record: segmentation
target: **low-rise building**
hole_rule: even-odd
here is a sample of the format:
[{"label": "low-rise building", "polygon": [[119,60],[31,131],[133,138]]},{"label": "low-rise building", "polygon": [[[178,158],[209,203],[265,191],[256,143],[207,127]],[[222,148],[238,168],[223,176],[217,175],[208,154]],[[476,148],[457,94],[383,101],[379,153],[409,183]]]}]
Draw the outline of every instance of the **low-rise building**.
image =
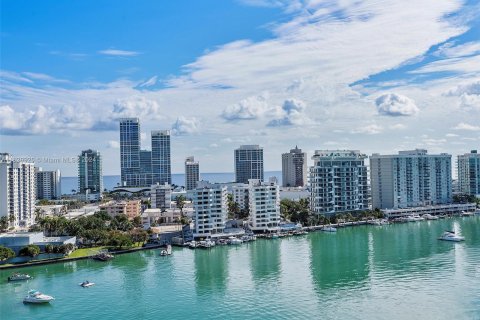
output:
[{"label": "low-rise building", "polygon": [[250,225],[251,230],[255,232],[270,232],[278,230],[278,226],[280,221],[280,207],[279,188],[277,184],[273,182],[262,182],[257,179],[249,179],[249,189]]},{"label": "low-rise building", "polygon": [[158,183],[151,186],[150,194],[151,196],[151,206],[153,209],[157,209],[166,210],[171,208],[172,190],[170,185],[166,183],[164,184],[158,184]]},{"label": "low-rise building", "polygon": [[398,209],[387,209],[381,210],[385,217],[392,219],[395,218],[413,215],[421,215],[425,214],[436,215],[440,215],[444,214],[449,215],[455,215],[459,214],[463,211],[470,212],[475,212],[476,208],[476,203],[467,203],[465,204],[454,204],[436,205],[415,207]]},{"label": "low-rise building", "polygon": [[66,214],[66,206],[64,205],[59,204],[57,205],[37,205],[36,207],[36,211],[38,211],[40,217],[53,216],[61,216]]},{"label": "low-rise building", "polygon": [[180,210],[176,209],[160,210],[162,209],[146,209],[141,216],[144,229],[148,229],[148,228],[164,224],[173,224],[180,220],[181,215]]},{"label": "low-rise building", "polygon": [[72,236],[55,237],[45,237],[43,232],[19,232],[17,233],[6,233],[0,234],[0,245],[7,247],[13,250],[17,254],[24,247],[28,245],[35,245],[39,246],[43,251],[46,245],[52,245],[57,246],[66,244],[70,243],[74,245],[76,244],[76,237]]},{"label": "low-rise building", "polygon": [[130,220],[140,215],[141,207],[141,200],[130,200],[128,201],[121,201],[119,202],[113,201],[100,205],[100,210],[106,211],[109,216],[114,217],[118,215],[126,215]]}]

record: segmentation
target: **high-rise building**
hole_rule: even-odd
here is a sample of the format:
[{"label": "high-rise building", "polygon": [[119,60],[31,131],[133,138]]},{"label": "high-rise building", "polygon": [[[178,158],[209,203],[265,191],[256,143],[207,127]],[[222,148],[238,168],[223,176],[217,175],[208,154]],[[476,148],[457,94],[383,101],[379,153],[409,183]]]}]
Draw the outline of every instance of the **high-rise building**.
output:
[{"label": "high-rise building", "polygon": [[191,156],[186,158],[185,163],[185,188],[187,191],[195,189],[198,181],[200,181],[199,168],[199,162],[194,160],[194,156]]},{"label": "high-rise building", "polygon": [[248,184],[249,188],[249,192],[250,224],[251,230],[255,232],[266,232],[278,230],[278,226],[280,221],[280,205],[279,188],[277,184],[272,182],[263,182],[257,179],[250,179]]},{"label": "high-rise building", "polygon": [[156,184],[152,185],[150,191],[151,201],[151,205],[152,209],[160,209],[164,211],[171,208],[171,196],[172,192],[171,187],[169,184],[165,183],[166,184]]},{"label": "high-rise building", "polygon": [[31,225],[35,222],[35,217],[36,185],[35,168],[33,163],[28,163],[15,161],[7,152],[0,154],[0,217],[8,217],[10,227],[27,227]]},{"label": "high-rise building", "polygon": [[50,171],[43,171],[42,168],[36,168],[36,181],[37,195],[37,199],[47,199],[45,200],[61,199],[61,175],[60,170]]},{"label": "high-rise building", "polygon": [[480,197],[480,155],[475,149],[470,152],[463,155],[459,155],[457,164],[458,174],[458,188],[460,193],[478,196]]},{"label": "high-rise building", "polygon": [[140,169],[138,181],[138,185],[141,186],[148,186],[152,185],[152,155],[151,151],[145,150],[141,150],[140,153]]},{"label": "high-rise building", "polygon": [[283,187],[304,187],[307,183],[307,154],[300,149],[296,145],[295,149],[291,149],[289,153],[282,154],[282,183]]},{"label": "high-rise building", "polygon": [[429,205],[446,204],[452,201],[451,156],[447,154],[431,155],[427,154],[427,150],[419,149],[411,151],[400,151],[398,155],[385,155],[373,154],[370,158],[370,175],[372,199],[372,207],[380,209],[394,209]]},{"label": "high-rise building", "polygon": [[79,180],[78,185],[78,192],[82,194],[88,193],[89,194],[98,194],[100,197],[103,190],[103,184],[102,165],[101,156],[99,152],[90,149],[82,151],[78,158],[78,176]]},{"label": "high-rise building", "polygon": [[263,153],[263,149],[258,145],[243,145],[234,151],[235,175],[235,182],[240,183],[248,184],[248,180],[253,179],[257,179],[263,181],[264,177]]},{"label": "high-rise building", "polygon": [[350,212],[368,209],[368,199],[367,168],[363,161],[368,157],[355,150],[317,150],[312,158],[314,163],[310,170],[311,204],[311,209],[314,213],[329,216],[339,213],[346,212]]},{"label": "high-rise building", "polygon": [[215,236],[223,233],[225,228],[225,224],[227,217],[227,188],[219,184],[211,184],[205,181],[201,181],[197,184],[197,188],[191,191],[193,201],[195,222],[194,237],[199,238],[215,237]]},{"label": "high-rise building", "polygon": [[121,176],[121,182],[122,186],[139,186],[139,182],[138,175],[140,171],[140,143],[141,139],[140,132],[140,123],[138,118],[122,118],[120,121],[120,154]]},{"label": "high-rise building", "polygon": [[151,132],[151,136],[152,152],[151,156],[152,162],[152,185],[157,183],[162,184],[166,183],[171,184],[171,162],[170,139],[170,130],[158,130]]}]

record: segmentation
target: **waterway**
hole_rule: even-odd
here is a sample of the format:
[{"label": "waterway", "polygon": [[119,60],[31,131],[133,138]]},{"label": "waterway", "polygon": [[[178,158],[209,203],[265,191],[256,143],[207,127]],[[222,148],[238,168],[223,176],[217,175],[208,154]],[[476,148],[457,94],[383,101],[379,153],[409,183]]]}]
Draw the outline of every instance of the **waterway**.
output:
[{"label": "waterway", "polygon": [[[28,282],[8,283],[5,278],[15,270],[0,270],[0,319],[332,319],[480,319],[480,216],[382,226],[363,226],[340,229],[336,234],[313,232],[304,236],[267,240],[260,240],[239,246],[216,247],[209,250],[174,248],[172,257],[160,257],[158,249],[121,255],[108,262],[86,260],[18,269],[33,276]],[[29,289],[37,289],[56,298],[50,305],[23,305],[22,300]],[[446,229],[454,229],[467,239],[462,243],[443,242],[436,239]],[[81,288],[79,283],[85,280],[96,282],[92,288]]]}]

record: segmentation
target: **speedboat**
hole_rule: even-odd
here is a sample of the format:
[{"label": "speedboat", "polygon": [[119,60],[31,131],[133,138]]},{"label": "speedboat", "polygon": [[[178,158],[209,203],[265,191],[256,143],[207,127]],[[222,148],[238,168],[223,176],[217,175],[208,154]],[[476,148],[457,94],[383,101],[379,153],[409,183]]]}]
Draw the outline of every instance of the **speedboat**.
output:
[{"label": "speedboat", "polygon": [[191,241],[189,244],[189,248],[191,249],[195,249],[197,246],[197,242],[195,241]]},{"label": "speedboat", "polygon": [[215,246],[215,242],[208,239],[207,240],[203,240],[198,242],[197,247],[202,248],[210,248],[214,246]]},{"label": "speedboat", "polygon": [[32,278],[30,275],[26,274],[15,273],[8,277],[8,281],[15,281],[28,280]]},{"label": "speedboat", "polygon": [[458,242],[463,241],[466,239],[462,236],[456,235],[454,231],[445,231],[442,235],[442,236],[438,238],[440,240],[451,241]]},{"label": "speedboat", "polygon": [[85,281],[79,284],[81,286],[85,288],[88,287],[90,287],[96,284],[92,282],[89,282],[88,280],[86,281]]},{"label": "speedboat", "polygon": [[411,220],[412,218],[414,222],[420,221],[424,221],[425,220],[422,216],[421,218],[418,214],[414,214],[416,215],[411,216]]},{"label": "speedboat", "polygon": [[473,216],[474,214],[474,212],[472,212],[462,211],[461,214],[462,217]]},{"label": "speedboat", "polygon": [[325,232],[336,232],[337,230],[336,228],[329,226],[324,226],[321,230]]},{"label": "speedboat", "polygon": [[93,256],[93,259],[101,261],[107,261],[113,259],[114,257],[113,255],[106,252],[101,252]]},{"label": "speedboat", "polygon": [[429,214],[424,214],[423,217],[424,219],[429,220],[438,220],[439,218],[438,216],[434,216]]},{"label": "speedboat", "polygon": [[48,303],[53,300],[55,300],[52,296],[46,295],[38,291],[34,290],[30,290],[28,293],[28,295],[24,298],[23,302],[26,303],[31,303],[35,304]]},{"label": "speedboat", "polygon": [[163,248],[160,252],[160,255],[163,256],[171,255],[172,253],[172,247],[169,243],[164,250]]},{"label": "speedboat", "polygon": [[232,236],[230,237],[229,238],[229,244],[232,245],[239,245],[243,243],[243,241],[242,240]]}]

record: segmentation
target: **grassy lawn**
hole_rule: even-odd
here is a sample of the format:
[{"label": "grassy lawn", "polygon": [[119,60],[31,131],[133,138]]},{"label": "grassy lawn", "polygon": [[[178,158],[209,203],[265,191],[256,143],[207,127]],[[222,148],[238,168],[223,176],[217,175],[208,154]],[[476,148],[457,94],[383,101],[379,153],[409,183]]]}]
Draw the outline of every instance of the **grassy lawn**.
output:
[{"label": "grassy lawn", "polygon": [[93,255],[97,254],[99,251],[104,250],[108,247],[102,246],[101,247],[85,248],[75,250],[73,253],[68,256],[68,258],[75,258]]}]

